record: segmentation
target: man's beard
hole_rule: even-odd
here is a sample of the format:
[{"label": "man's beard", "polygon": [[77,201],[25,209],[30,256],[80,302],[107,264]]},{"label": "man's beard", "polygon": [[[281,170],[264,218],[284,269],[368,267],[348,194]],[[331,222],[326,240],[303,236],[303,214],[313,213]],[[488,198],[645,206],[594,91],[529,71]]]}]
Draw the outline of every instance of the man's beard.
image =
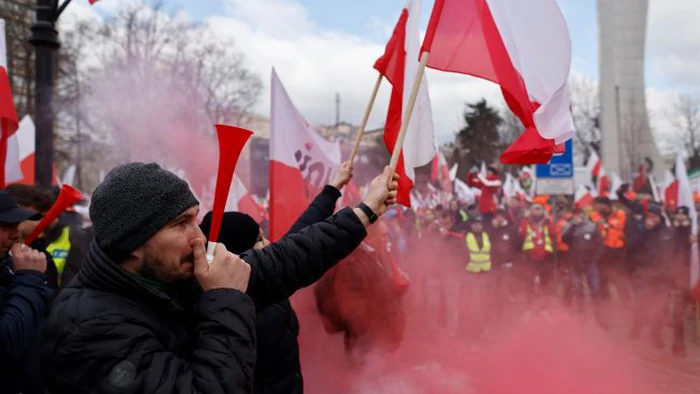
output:
[{"label": "man's beard", "polygon": [[[137,271],[138,275],[144,278],[165,283],[176,283],[185,279],[185,278],[176,277],[158,268],[164,266],[158,263],[158,260],[148,254],[145,254],[143,263]],[[194,263],[194,254],[193,252],[181,257],[180,262],[183,263]]]}]

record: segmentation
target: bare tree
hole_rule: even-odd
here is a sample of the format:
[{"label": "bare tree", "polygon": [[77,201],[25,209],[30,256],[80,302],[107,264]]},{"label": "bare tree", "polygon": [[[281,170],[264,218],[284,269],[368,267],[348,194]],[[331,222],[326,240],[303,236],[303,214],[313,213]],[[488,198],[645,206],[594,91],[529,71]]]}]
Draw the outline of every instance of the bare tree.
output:
[{"label": "bare tree", "polygon": [[259,78],[245,67],[244,57],[230,40],[221,40],[211,34],[205,26],[197,26],[162,11],[162,7],[139,4],[125,6],[102,24],[81,24],[65,35],[58,91],[58,116],[62,126],[58,138],[63,141],[57,148],[60,160],[74,160],[79,157],[90,174],[85,186],[89,190],[99,171],[120,162],[132,160],[157,160],[174,168],[199,167],[198,161],[208,161],[217,155],[209,150],[193,156],[198,144],[206,144],[207,149],[213,146],[212,125],[216,123],[242,124],[261,93],[262,84]]},{"label": "bare tree", "polygon": [[584,163],[592,148],[600,153],[601,135],[599,127],[599,121],[601,110],[597,83],[581,75],[571,75],[569,82],[571,97],[572,114],[576,133],[574,139],[574,151],[583,153],[583,157],[577,153],[577,158],[579,163]]},{"label": "bare tree", "polygon": [[700,97],[693,95],[680,95],[674,105],[672,119],[672,123],[683,142],[683,146],[689,155],[689,168],[695,168],[700,167]]},{"label": "bare tree", "polygon": [[20,0],[3,0],[3,5],[0,9],[0,17],[6,21],[6,35],[8,59],[8,68],[11,86],[14,95],[14,99],[17,112],[20,117],[29,114],[33,114],[34,102],[34,51],[30,42],[31,32],[30,28],[34,21],[35,15],[33,2]]}]

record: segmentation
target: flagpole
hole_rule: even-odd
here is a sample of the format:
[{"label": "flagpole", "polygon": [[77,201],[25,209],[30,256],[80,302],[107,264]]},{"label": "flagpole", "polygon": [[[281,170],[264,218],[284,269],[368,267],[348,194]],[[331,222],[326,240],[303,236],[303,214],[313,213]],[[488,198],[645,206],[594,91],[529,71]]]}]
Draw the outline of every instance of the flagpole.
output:
[{"label": "flagpole", "polygon": [[355,139],[348,161],[352,165],[357,154],[359,147],[360,143],[365,132],[369,117],[375,101],[382,80],[382,76],[383,75],[379,74],[375,84],[369,101],[366,108],[362,122]]},{"label": "flagpole", "polygon": [[391,171],[391,178],[396,170],[406,134],[411,116],[419,90],[423,77],[429,56],[429,52],[426,51],[421,54],[420,62],[417,71],[413,84],[411,92],[402,121],[400,131],[394,146],[393,152],[390,163]]}]

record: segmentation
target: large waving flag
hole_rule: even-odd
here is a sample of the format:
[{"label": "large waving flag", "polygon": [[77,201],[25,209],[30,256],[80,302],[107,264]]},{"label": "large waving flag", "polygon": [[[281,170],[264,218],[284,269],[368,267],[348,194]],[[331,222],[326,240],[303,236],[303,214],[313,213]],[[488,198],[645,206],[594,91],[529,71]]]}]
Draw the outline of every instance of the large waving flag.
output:
[{"label": "large waving flag", "polygon": [[275,242],[286,233],[309,204],[311,198],[325,186],[339,166],[341,158],[339,144],[329,142],[321,137],[306,121],[294,105],[273,68],[271,82],[271,121],[270,144],[270,239]]},{"label": "large waving flag", "polygon": [[572,137],[574,132],[570,108],[568,81],[571,67],[571,41],[567,25],[555,0],[436,0],[421,51],[430,53],[427,67],[445,71],[466,74],[488,80],[500,85],[507,104],[523,123],[527,130],[501,155],[501,161],[508,164],[547,163],[556,150],[556,146]]},{"label": "large waving flag", "polygon": [[[698,219],[693,194],[685,164],[682,156],[678,155],[675,165],[678,201],[678,206],[682,206],[687,207],[689,211],[689,215],[692,225],[691,233],[697,237],[698,231]],[[696,301],[700,301],[700,251],[698,247],[698,243],[694,242],[691,246],[690,261],[690,287],[692,296]]]},{"label": "large waving flag", "polygon": [[4,188],[8,181],[6,174],[6,167],[8,152],[8,141],[12,135],[16,132],[19,126],[18,118],[13,100],[7,66],[5,31],[5,24],[4,20],[0,19],[0,188]]},{"label": "large waving flag", "polygon": [[[418,54],[420,49],[419,34],[420,0],[408,0],[383,54],[376,62],[374,66],[392,85],[392,92],[384,132],[384,141],[390,153],[392,153],[398,137],[404,113],[407,107],[411,89],[418,70]],[[415,181],[415,168],[428,164],[436,155],[433,126],[433,122],[427,83],[427,79],[423,78],[420,87],[400,156],[396,171],[400,176],[397,202],[410,207],[410,193]]]}]

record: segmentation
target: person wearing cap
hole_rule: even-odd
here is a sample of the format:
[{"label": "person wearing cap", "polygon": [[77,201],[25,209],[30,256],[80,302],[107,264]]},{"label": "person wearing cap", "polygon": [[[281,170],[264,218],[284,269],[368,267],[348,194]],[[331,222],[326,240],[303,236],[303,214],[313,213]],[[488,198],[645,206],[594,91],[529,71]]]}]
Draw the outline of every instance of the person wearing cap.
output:
[{"label": "person wearing cap", "polygon": [[522,247],[524,254],[524,261],[519,270],[519,275],[523,281],[524,290],[531,295],[534,294],[535,287],[538,278],[540,287],[546,294],[550,292],[551,281],[554,275],[554,244],[556,235],[554,226],[549,218],[543,205],[539,204],[533,204],[530,208],[526,218],[522,222],[519,229],[520,236],[523,240]]},{"label": "person wearing cap", "polygon": [[[299,332],[299,322],[289,299],[287,298],[270,305],[256,303],[257,359],[254,376],[255,385],[254,389],[256,394],[277,393],[303,393],[303,380],[299,356],[299,345],[297,339]],[[251,249],[261,249],[270,244],[265,238],[257,222],[251,216],[238,212],[225,212],[222,221],[218,240],[232,253],[241,254]],[[289,230],[287,234],[294,234],[311,225],[322,221],[333,215],[337,201],[341,196],[341,189],[352,179],[352,168],[349,162],[344,162],[334,178],[314,199]],[[211,228],[212,212],[207,212],[200,225],[203,233],[208,234]],[[323,272],[327,269],[325,263],[319,260],[310,262],[308,269]]]},{"label": "person wearing cap", "polygon": [[597,263],[603,251],[603,241],[595,223],[587,218],[582,208],[578,207],[573,210],[573,215],[562,230],[561,239],[568,247],[569,255],[567,262],[568,277],[566,279],[564,289],[564,301],[567,306],[575,305],[578,310],[583,312],[585,303],[584,294],[584,279],[587,283],[594,306],[594,315],[601,326],[608,327],[602,316],[600,306],[600,293]]},{"label": "person wearing cap", "polygon": [[252,393],[256,359],[255,304],[268,305],[284,300],[301,287],[309,285],[324,272],[306,269],[323,261],[326,267],[333,266],[358,246],[366,234],[366,228],[396,200],[397,176],[390,182],[389,167],[373,181],[363,203],[355,209],[345,208],[323,222],[312,225],[260,250],[250,250],[239,257],[217,243],[211,263],[207,259],[205,241],[198,219],[199,204],[185,181],[154,163],[129,163],[113,169],[93,193],[90,210],[95,236],[79,274],[57,297],[48,318],[42,346],[42,359],[47,389],[53,393],[110,392],[129,393],[181,392]]},{"label": "person wearing cap", "polygon": [[[49,283],[53,290],[68,284],[79,271],[92,237],[81,226],[64,224],[58,218],[31,244],[33,248],[48,253],[47,272]],[[32,186],[17,184],[9,186],[6,190],[16,197],[20,206],[26,209],[32,210],[45,215],[54,203],[53,193]],[[26,221],[19,225],[24,237],[29,236],[40,222],[37,221]]]},{"label": "person wearing cap", "polygon": [[613,202],[608,198],[599,196],[594,199],[594,211],[590,218],[596,224],[603,239],[604,248],[603,253],[599,261],[599,268],[601,292],[602,299],[608,303],[611,299],[610,287],[614,285],[622,302],[629,302],[632,298],[629,277],[629,271],[626,264],[625,253],[627,225],[627,215],[625,211],[613,208]]},{"label": "person wearing cap", "polygon": [[41,215],[19,207],[15,198],[3,189],[0,193],[0,379],[3,393],[43,393],[43,388],[40,370],[40,335],[43,322],[52,293],[48,285],[45,273],[47,263],[46,254],[23,245],[19,226],[23,221],[40,219]]},{"label": "person wearing cap", "polygon": [[[639,337],[644,327],[649,326],[652,344],[657,348],[663,348],[662,331],[665,324],[669,300],[667,296],[669,290],[674,284],[674,274],[676,243],[675,230],[666,224],[663,214],[663,209],[659,204],[649,203],[646,218],[646,229],[640,247],[640,255],[644,257],[633,273],[633,282],[635,289],[635,303],[632,328],[629,335],[635,339]],[[674,336],[673,350],[677,353],[684,348],[684,337]]]}]

